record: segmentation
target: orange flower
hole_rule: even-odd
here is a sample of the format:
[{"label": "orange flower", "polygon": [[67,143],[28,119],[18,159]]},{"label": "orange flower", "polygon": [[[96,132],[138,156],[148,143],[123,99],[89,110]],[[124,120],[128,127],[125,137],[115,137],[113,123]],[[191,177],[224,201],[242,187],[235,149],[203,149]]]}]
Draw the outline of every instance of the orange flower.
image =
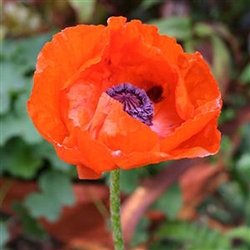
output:
[{"label": "orange flower", "polygon": [[111,17],[108,21],[108,26],[80,25],[68,28],[55,35],[51,42],[47,43],[39,54],[34,79],[34,86],[28,104],[28,112],[40,134],[53,145],[59,157],[66,162],[77,165],[79,178],[99,178],[103,172],[117,168],[130,169],[153,163],[174,159],[200,157],[214,154],[219,150],[220,140],[220,133],[217,129],[217,121],[221,107],[221,95],[216,82],[211,74],[208,66],[200,54],[186,54],[173,38],[159,34],[155,26],[142,24],[138,19],[127,23],[125,17]]}]

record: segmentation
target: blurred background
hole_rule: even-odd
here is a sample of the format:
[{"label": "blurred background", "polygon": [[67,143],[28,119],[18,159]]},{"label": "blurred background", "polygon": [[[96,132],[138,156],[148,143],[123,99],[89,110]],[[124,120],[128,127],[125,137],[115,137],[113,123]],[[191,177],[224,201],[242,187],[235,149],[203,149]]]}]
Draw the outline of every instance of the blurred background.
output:
[{"label": "blurred background", "polygon": [[250,49],[250,0],[82,0],[3,0],[1,4],[1,53],[0,57],[1,69],[1,105],[0,114],[1,132],[0,136],[1,158],[0,199],[1,203],[0,218],[1,233],[0,249],[19,250],[57,250],[61,249],[74,250],[99,250],[112,249],[109,231],[108,192],[108,174],[98,181],[79,181],[74,167],[67,165],[58,159],[51,145],[44,141],[37,133],[27,115],[26,105],[31,89],[37,54],[46,42],[50,40],[54,34],[65,27],[81,23],[90,24],[105,24],[108,17],[114,15],[124,15],[130,20],[135,18],[159,27],[160,33],[175,37],[187,52],[200,51],[208,62],[220,86],[224,104],[219,124],[222,135],[221,151],[215,156],[202,159],[162,163],[154,166],[122,172],[121,180],[122,196],[122,217],[125,239],[131,249],[144,250],[206,250],[229,249],[250,250]]}]

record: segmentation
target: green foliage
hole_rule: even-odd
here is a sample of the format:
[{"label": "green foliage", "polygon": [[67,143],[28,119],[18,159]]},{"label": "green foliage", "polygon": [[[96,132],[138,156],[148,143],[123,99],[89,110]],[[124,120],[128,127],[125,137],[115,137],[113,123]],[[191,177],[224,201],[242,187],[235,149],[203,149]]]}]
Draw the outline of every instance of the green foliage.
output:
[{"label": "green foliage", "polygon": [[76,177],[76,172],[75,168],[61,160],[57,155],[55,151],[53,146],[49,143],[48,142],[43,140],[41,143],[34,145],[32,149],[33,149],[37,158],[45,159],[49,161],[51,166],[53,169],[62,171],[68,174],[69,176]]},{"label": "green foliage", "polygon": [[23,231],[23,233],[25,236],[34,240],[40,240],[40,241],[44,240],[49,237],[48,236],[46,232],[35,218],[32,217],[22,203],[17,203],[17,202],[13,204],[13,208],[20,217],[22,225]]},{"label": "green foliage", "polygon": [[37,158],[35,153],[34,152],[33,147],[25,143],[21,138],[17,137],[15,137],[8,141],[2,149],[1,147],[1,153],[2,157],[1,162],[1,172],[3,171],[9,173],[13,176],[15,177],[19,177],[27,179],[31,179],[37,173],[38,169],[42,167],[42,160],[41,158]]},{"label": "green foliage", "polygon": [[[1,135],[0,139],[1,151],[1,173],[5,173],[9,174],[13,177],[28,179],[34,179],[38,176],[38,181],[41,192],[30,194],[23,203],[14,205],[14,208],[19,216],[23,227],[23,232],[25,236],[37,239],[46,237],[46,233],[37,222],[37,218],[44,217],[49,220],[54,221],[59,218],[63,206],[68,205],[72,205],[74,201],[71,184],[71,178],[75,176],[76,172],[74,168],[63,162],[58,158],[52,145],[44,141],[35,128],[27,114],[26,104],[29,96],[32,85],[32,76],[35,69],[36,59],[38,54],[44,43],[51,38],[51,33],[24,39],[3,41],[0,59],[1,66],[3,74],[1,80],[1,104],[0,117]],[[47,168],[55,170],[49,170],[40,175],[37,173],[45,166],[45,162]],[[24,209],[23,205],[27,206]],[[62,171],[55,171],[59,169]]]},{"label": "green foliage", "polygon": [[222,135],[221,145],[219,154],[219,158],[220,156],[223,160],[224,158],[226,162],[230,162],[231,158],[229,157],[233,146],[232,142],[228,136],[224,135]]},{"label": "green foliage", "polygon": [[0,65],[2,70],[1,83],[1,90],[0,95],[2,102],[0,113],[2,115],[10,111],[13,98],[21,93],[26,92],[30,89],[31,85],[31,76],[34,69],[37,55],[40,50],[44,44],[51,36],[51,34],[45,34],[33,38],[27,39],[21,39],[17,42],[16,40],[4,40],[1,45],[2,47],[0,57]]},{"label": "green foliage", "polygon": [[7,61],[9,62],[18,69],[19,69],[19,72],[23,74],[35,69],[36,61],[38,55],[40,50],[41,50],[45,43],[51,39],[53,33],[51,31],[50,33],[46,33],[39,35],[27,38],[17,39],[19,40],[13,39],[5,39],[2,43],[1,59],[3,59],[3,61]]},{"label": "green foliage", "polygon": [[250,84],[250,62],[244,69],[240,76],[240,81],[243,82],[241,83],[245,85],[246,84]]},{"label": "green foliage", "polygon": [[61,172],[52,170],[51,171],[47,171],[41,175],[38,182],[41,192],[31,194],[25,199],[24,204],[27,208],[33,217],[37,218],[44,217],[51,221],[55,221],[59,218],[62,206],[68,206],[73,205],[75,200],[72,190],[71,182],[69,176]]},{"label": "green foliage", "polygon": [[241,134],[242,140],[240,146],[240,151],[244,153],[246,153],[250,152],[250,122],[247,123],[243,126],[241,128]]},{"label": "green foliage", "polygon": [[239,239],[243,241],[244,241],[249,244],[250,247],[250,227],[242,226],[240,227],[238,227],[227,232],[226,235],[229,239],[233,240],[234,239]]},{"label": "green foliage", "polygon": [[148,219],[146,218],[142,218],[137,226],[135,233],[133,236],[131,244],[131,246],[134,246],[139,245],[139,244],[144,242],[148,239],[149,235],[148,228],[150,223]]},{"label": "green foliage", "polygon": [[51,36],[51,34],[46,34],[31,38],[15,40],[4,40],[2,43],[2,48],[0,56],[0,62],[2,71],[1,86],[1,93],[0,91],[1,98],[0,123],[2,131],[0,141],[1,146],[5,145],[11,138],[18,136],[22,138],[26,142],[30,144],[40,142],[41,138],[38,134],[31,122],[27,114],[26,108],[26,104],[32,84],[31,77],[35,68],[36,59],[37,55],[44,44]]},{"label": "green foliage", "polygon": [[0,143],[1,146],[5,145],[10,139],[17,136],[21,138],[26,142],[30,144],[41,142],[42,140],[41,136],[39,135],[31,121],[28,117],[28,115],[26,109],[26,104],[28,97],[29,96],[25,93],[23,94],[19,94],[16,98],[15,102],[14,102],[12,111],[2,116],[1,115],[0,125],[3,133],[1,134]]},{"label": "green foliage", "polygon": [[231,121],[235,118],[236,114],[235,110],[232,108],[226,108],[228,109],[224,109],[223,112],[219,118],[219,124],[222,124],[226,122]]},{"label": "green foliage", "polygon": [[249,178],[250,174],[250,153],[244,153],[246,154],[242,154],[236,164],[236,170],[240,178],[245,184],[246,185],[250,188]]},{"label": "green foliage", "polygon": [[138,186],[140,178],[140,170],[134,169],[126,171],[121,171],[120,182],[120,187],[121,191],[125,193],[126,194],[132,193]]},{"label": "green foliage", "polygon": [[213,36],[214,34],[214,29],[209,25],[205,23],[204,23],[200,22],[202,23],[198,23],[194,26],[193,30],[196,35],[200,37]]},{"label": "green foliage", "polygon": [[[220,186],[215,196],[210,197],[199,209],[200,212],[224,224],[235,225],[240,221],[244,221],[249,228],[250,208],[250,190],[248,186],[245,190],[240,181],[236,177],[238,176],[232,175],[237,179],[226,183]],[[249,230],[240,230],[236,230],[237,234],[235,236],[238,240],[238,236],[242,231],[242,237],[239,237],[243,245],[249,242],[245,240],[245,236]],[[232,233],[232,237],[230,239],[234,237],[234,233]]]},{"label": "green foliage", "polygon": [[220,90],[224,93],[224,88],[223,83],[226,83],[227,79],[230,77],[231,69],[231,60],[229,51],[225,43],[221,37],[214,33],[211,37],[211,41],[213,48],[213,58],[212,71],[214,74],[220,86]]},{"label": "green foliage", "polygon": [[153,206],[153,209],[159,210],[163,212],[167,215],[167,217],[171,219],[175,219],[177,215],[182,207],[182,195],[180,187],[176,182],[175,184],[170,187],[156,202]]},{"label": "green foliage", "polygon": [[1,221],[0,224],[0,249],[3,249],[9,239],[10,239],[10,235],[6,225],[7,224]]},{"label": "green foliage", "polygon": [[199,208],[198,211],[203,214],[223,224],[233,225],[237,224],[237,222],[242,220],[245,216],[245,209],[247,202],[245,194],[242,190],[241,187],[237,181],[230,181],[232,182],[227,182],[221,185],[218,189],[215,195],[208,198],[206,200]]},{"label": "green foliage", "polygon": [[78,15],[79,22],[83,22],[84,23],[89,22],[89,21],[92,17],[93,16],[96,5],[96,1],[95,0],[89,1],[83,1],[73,0],[69,0],[69,1],[74,8],[75,8]]},{"label": "green foliage", "polygon": [[190,19],[185,17],[171,17],[167,19],[165,19],[151,20],[150,23],[155,25],[158,26],[160,33],[165,34],[166,34],[169,36],[175,37],[178,40],[189,40],[192,34],[191,25]]},{"label": "green foliage", "polygon": [[141,179],[146,178],[152,177],[153,176],[169,165],[170,165],[170,161],[168,162],[164,162],[156,164],[152,164],[141,168],[132,169],[124,171],[121,171],[120,187],[122,192],[126,194],[130,194],[131,193],[137,188],[140,183]]},{"label": "green foliage", "polygon": [[[177,221],[168,221],[162,225],[156,232],[155,237],[162,242],[161,247],[162,245],[162,249],[166,249],[169,241],[181,243],[181,248],[172,248],[175,249],[197,250],[200,249],[225,249],[230,250],[230,240],[218,232],[214,230],[212,230],[207,227],[203,225],[193,224],[187,222]],[[149,250],[154,250],[159,249],[159,243],[157,243],[156,247],[152,246]]]},{"label": "green foliage", "polygon": [[157,4],[162,3],[162,0],[153,0],[155,1],[147,0],[143,0],[140,6],[141,9],[146,10]]},{"label": "green foliage", "polygon": [[19,68],[14,64],[8,61],[3,61],[5,62],[1,62],[1,69],[2,73],[1,80],[1,89],[0,96],[3,104],[1,107],[0,114],[3,114],[9,111],[11,106],[11,100],[12,96],[16,95],[21,92],[25,91],[28,80],[23,76],[20,68]]}]

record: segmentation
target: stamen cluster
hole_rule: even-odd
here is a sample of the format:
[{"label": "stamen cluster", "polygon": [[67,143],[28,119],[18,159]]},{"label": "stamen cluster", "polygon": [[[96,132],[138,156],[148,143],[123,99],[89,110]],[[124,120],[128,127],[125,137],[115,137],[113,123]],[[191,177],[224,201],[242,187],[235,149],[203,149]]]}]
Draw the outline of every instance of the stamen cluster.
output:
[{"label": "stamen cluster", "polygon": [[123,83],[108,89],[106,92],[109,96],[113,98],[123,104],[123,109],[131,116],[139,120],[145,124],[149,126],[152,125],[152,120],[154,112],[154,108],[152,103],[144,90],[134,86],[132,84],[128,83]]}]

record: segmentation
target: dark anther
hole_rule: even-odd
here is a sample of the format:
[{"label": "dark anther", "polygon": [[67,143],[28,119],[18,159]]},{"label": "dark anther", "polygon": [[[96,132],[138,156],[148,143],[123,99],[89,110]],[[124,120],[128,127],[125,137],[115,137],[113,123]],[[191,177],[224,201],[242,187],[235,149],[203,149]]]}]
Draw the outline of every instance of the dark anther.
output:
[{"label": "dark anther", "polygon": [[162,93],[163,95],[163,90],[162,86],[155,86],[151,88],[146,92],[147,94],[147,95],[152,102],[157,103],[161,101],[162,101],[163,98]]},{"label": "dark anther", "polygon": [[131,116],[139,120],[145,124],[149,126],[152,125],[152,120],[154,112],[154,108],[152,103],[147,95],[145,91],[128,83],[123,83],[108,89],[106,92],[109,96],[113,98],[123,104],[123,110],[125,111]]}]

